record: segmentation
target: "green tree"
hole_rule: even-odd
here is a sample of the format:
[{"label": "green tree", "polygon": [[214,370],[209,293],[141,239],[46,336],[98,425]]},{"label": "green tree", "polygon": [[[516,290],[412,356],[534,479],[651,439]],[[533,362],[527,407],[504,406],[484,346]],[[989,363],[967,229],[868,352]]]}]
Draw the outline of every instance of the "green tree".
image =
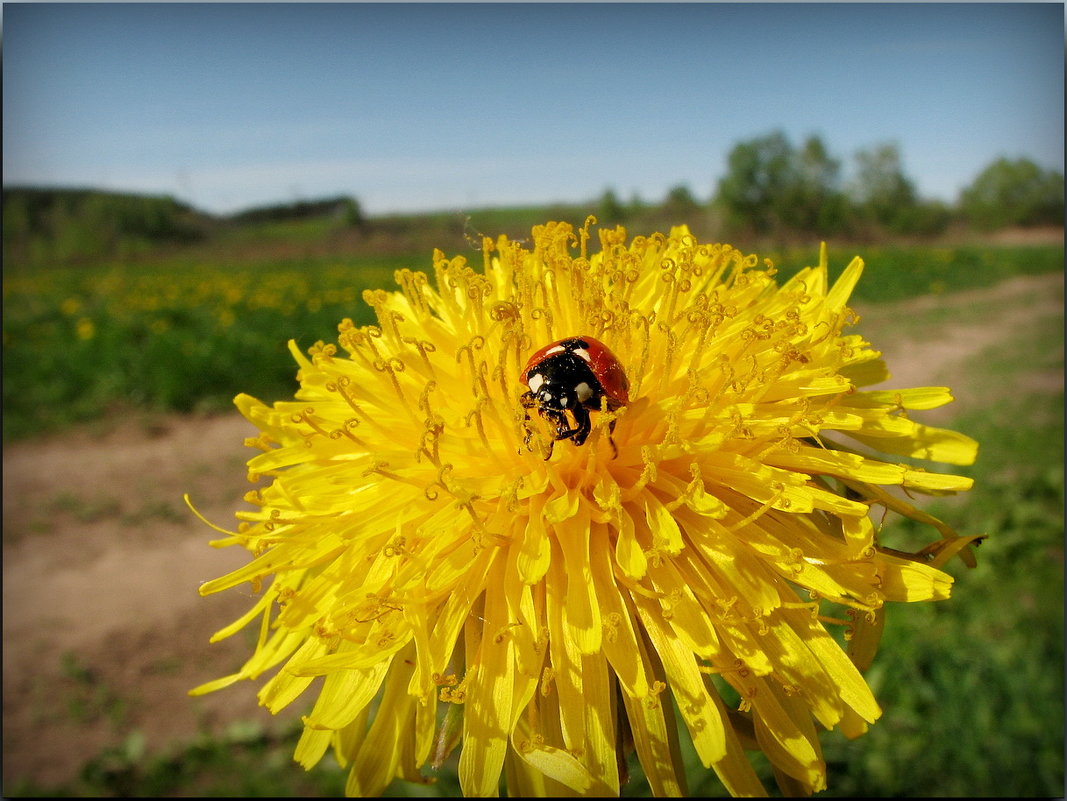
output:
[{"label": "green tree", "polygon": [[700,205],[686,185],[677,185],[669,190],[661,207],[662,211],[670,220],[672,224],[689,223],[694,213],[700,209]]},{"label": "green tree", "polygon": [[840,161],[831,157],[825,145],[818,136],[809,136],[801,150],[791,153],[791,163],[786,183],[781,195],[774,202],[778,217],[785,227],[822,236],[843,231],[847,221],[847,206],[846,199],[840,189]]},{"label": "green tree", "polygon": [[169,196],[153,196],[80,189],[47,189],[27,187],[11,187],[3,190],[4,222],[4,256],[12,261],[8,263],[63,262],[118,256],[124,257],[161,245],[190,241],[205,236],[210,222],[206,216]]},{"label": "green tree", "polygon": [[626,207],[627,213],[632,217],[640,214],[645,211],[646,205],[639,193],[635,190],[632,194],[630,199]]},{"label": "green tree", "polygon": [[913,182],[904,174],[900,152],[895,144],[888,143],[879,145],[869,150],[861,150],[856,155],[856,174],[851,193],[858,212],[863,219],[896,233],[908,233],[908,221],[914,218],[914,211],[919,201]]},{"label": "green tree", "polygon": [[946,204],[940,201],[920,199],[910,206],[903,209],[894,221],[894,230],[898,233],[926,236],[935,235],[946,230],[953,219],[953,210]]},{"label": "green tree", "polygon": [[718,182],[714,201],[723,215],[725,224],[730,228],[751,229],[756,233],[771,233],[781,225],[778,202],[790,184],[793,155],[793,150],[784,132],[776,131],[767,135],[738,143],[730,152],[727,159],[727,172]]},{"label": "green tree", "polygon": [[358,200],[353,197],[347,196],[341,202],[341,213],[344,224],[349,227],[361,227],[366,223],[361,206]]},{"label": "green tree", "polygon": [[599,202],[598,211],[598,217],[601,225],[614,225],[624,222],[627,216],[627,210],[618,198],[614,190],[609,188],[604,191]]},{"label": "green tree", "polygon": [[2,206],[3,234],[3,251],[4,261],[9,265],[18,262],[28,262],[36,221],[32,213],[30,201],[24,194],[13,194],[5,191]]},{"label": "green tree", "polygon": [[960,207],[965,217],[976,227],[988,230],[1007,226],[1062,225],[1064,217],[1064,176],[1057,172],[1043,169],[1027,158],[1013,160],[999,158],[983,170],[971,185],[961,192]]},{"label": "green tree", "polygon": [[728,228],[748,229],[760,234],[781,233],[791,231],[822,236],[839,233],[849,228],[849,203],[841,187],[841,162],[833,157],[820,137],[813,135],[808,137],[800,149],[795,149],[782,131],[776,132],[737,144],[729,154],[727,173],[719,182],[714,203]]}]

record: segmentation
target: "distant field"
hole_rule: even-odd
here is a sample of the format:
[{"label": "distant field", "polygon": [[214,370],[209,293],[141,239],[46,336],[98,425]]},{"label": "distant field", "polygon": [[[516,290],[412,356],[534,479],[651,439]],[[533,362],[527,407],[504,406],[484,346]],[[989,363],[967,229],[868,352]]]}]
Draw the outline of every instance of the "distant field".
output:
[{"label": "distant field", "polygon": [[[306,348],[318,340],[334,340],[338,321],[350,316],[358,325],[371,322],[370,310],[361,299],[363,288],[394,288],[393,272],[400,267],[430,270],[431,251],[358,257],[255,258],[247,256],[248,240],[238,237],[228,244],[245,258],[228,258],[225,240],[199,258],[192,256],[122,264],[6,271],[3,282],[4,439],[20,438],[131,409],[186,412],[230,408],[232,397],[242,391],[270,401],[292,395],[295,368],[285,346],[290,337]],[[1062,270],[1063,246],[965,247],[859,247],[831,253],[832,272],[839,272],[858,252],[869,265],[854,297],[858,302],[874,303],[989,285],[1012,276]],[[817,258],[817,243],[809,248],[759,254],[772,258],[784,277]],[[476,222],[491,231],[522,214],[501,212],[498,218],[482,215]],[[463,253],[477,262],[475,229]],[[292,241],[293,232],[283,225],[275,232],[279,240]]]},{"label": "distant field", "polygon": [[370,260],[283,262],[237,265],[186,263],[46,270],[4,274],[4,437],[19,437],[133,407],[164,411],[229,409],[231,398],[241,390],[271,398],[293,392],[295,371],[285,343],[292,337],[305,347],[336,335],[336,325],[346,316],[369,322],[360,294],[365,287],[392,284],[394,269],[410,263],[408,259],[381,257]]}]

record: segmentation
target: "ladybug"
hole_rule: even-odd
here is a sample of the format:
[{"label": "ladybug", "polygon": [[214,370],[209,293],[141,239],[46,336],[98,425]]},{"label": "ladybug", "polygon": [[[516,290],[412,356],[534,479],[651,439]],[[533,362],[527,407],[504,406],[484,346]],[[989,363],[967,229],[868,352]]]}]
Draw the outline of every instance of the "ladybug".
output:
[{"label": "ladybug", "polygon": [[[539,415],[555,425],[555,436],[550,444],[547,459],[551,457],[552,447],[557,440],[570,439],[578,447],[584,443],[591,431],[589,411],[601,411],[603,398],[608,410],[613,411],[629,403],[629,382],[619,361],[605,345],[592,337],[582,336],[557,341],[543,347],[532,355],[519,379],[528,389],[519,399],[526,410],[536,408]],[[527,411],[525,444],[528,448],[533,433],[528,424],[530,417]],[[608,437],[616,456],[618,451],[611,437],[616,423],[611,420]]]}]

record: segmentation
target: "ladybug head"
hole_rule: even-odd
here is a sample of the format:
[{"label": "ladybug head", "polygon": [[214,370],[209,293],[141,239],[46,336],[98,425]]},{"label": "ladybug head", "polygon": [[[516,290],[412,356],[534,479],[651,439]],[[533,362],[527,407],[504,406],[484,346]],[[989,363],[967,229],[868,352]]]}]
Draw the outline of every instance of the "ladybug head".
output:
[{"label": "ladybug head", "polygon": [[561,413],[580,407],[595,394],[592,385],[592,377],[584,375],[584,365],[573,363],[560,365],[557,361],[555,370],[547,370],[547,374],[534,371],[529,375],[528,384],[530,391],[539,409],[546,413]]}]

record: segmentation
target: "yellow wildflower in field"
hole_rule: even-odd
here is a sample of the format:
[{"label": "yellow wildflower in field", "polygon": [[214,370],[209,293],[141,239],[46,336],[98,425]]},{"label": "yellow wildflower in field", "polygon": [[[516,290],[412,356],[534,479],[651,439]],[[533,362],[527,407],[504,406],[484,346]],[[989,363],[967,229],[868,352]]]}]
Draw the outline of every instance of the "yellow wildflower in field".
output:
[{"label": "yellow wildflower in field", "polygon": [[[628,241],[624,229],[600,230],[598,251],[589,253],[589,229],[552,223],[533,229],[532,244],[485,239],[482,270],[435,252],[432,280],[421,272],[398,271],[399,292],[367,291],[378,325],[361,327],[342,321],[338,347],[318,342],[306,356],[291,343],[301,385],[295,400],[267,405],[241,394],[235,404],[261,431],[248,472],[272,482],[247,496],[257,509],[239,513],[240,529],[214,545],[241,545],[255,556],[247,566],[201,586],[203,595],[249,582],[262,594],[248,614],[215,636],[225,638],[258,617],[261,621],[256,652],[238,673],[196,688],[202,694],[281,666],[259,691],[262,704],[277,712],[322,677],[295,758],[308,769],[330,748],[349,772],[349,795],[379,794],[395,777],[425,782],[459,744],[458,776],[465,795],[494,795],[503,774],[510,795],[617,794],[627,780],[626,759],[634,751],[655,795],[678,795],[686,790],[677,738],[686,729],[699,759],[736,795],[765,792],[744,751],[764,751],[784,791],[813,792],[826,786],[816,724],[857,737],[881,712],[860,671],[874,655],[886,602],[947,599],[953,579],[937,568],[954,553],[970,560],[969,542],[885,488],[938,494],[969,489],[971,480],[877,459],[873,451],[958,464],[973,462],[977,443],[959,434],[912,422],[907,410],[934,408],[952,400],[947,388],[862,391],[888,377],[879,353],[844,328],[856,319],[846,304],[863,266],[857,258],[830,287],[825,257],[778,287],[773,268],[726,245],[700,244],[685,227]],[[556,340],[591,336],[610,349],[629,378],[628,397],[590,412],[592,432],[582,445],[571,434],[581,412],[541,413],[520,378],[531,355]],[[919,556],[881,547],[875,522],[888,508],[934,526],[944,537]]]},{"label": "yellow wildflower in field", "polygon": [[89,317],[81,317],[77,320],[76,327],[76,332],[79,339],[84,340],[90,340],[96,335],[96,327],[94,322]]}]

